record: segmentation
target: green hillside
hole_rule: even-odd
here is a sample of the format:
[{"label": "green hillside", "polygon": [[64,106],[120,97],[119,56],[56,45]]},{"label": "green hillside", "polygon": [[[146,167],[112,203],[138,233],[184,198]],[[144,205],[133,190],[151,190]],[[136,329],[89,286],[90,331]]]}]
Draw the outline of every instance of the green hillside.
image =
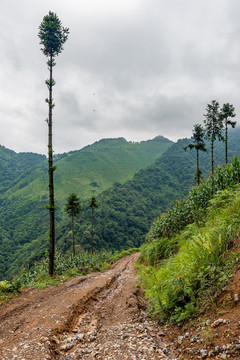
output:
[{"label": "green hillside", "polygon": [[[58,208],[56,215],[57,226],[62,222],[63,212],[63,205],[69,192],[75,192],[79,194],[82,200],[89,198],[92,194],[97,194],[106,189],[115,182],[123,182],[133,177],[134,173],[152,163],[173,143],[160,136],[155,139],[138,143],[127,142],[124,138],[102,140],[81,150],[55,156],[55,163],[57,167],[55,174],[55,197]],[[17,163],[16,169],[12,170],[12,179],[9,170],[8,182],[3,186],[5,190],[0,197],[0,246],[1,274],[5,273],[7,269],[18,261],[17,250],[23,255],[26,245],[42,235],[45,240],[48,229],[48,213],[44,207],[48,202],[48,176],[47,161],[45,157],[37,154],[18,154],[3,148],[3,155],[0,164],[3,173],[4,166],[11,168],[11,162]],[[18,267],[24,263],[24,257]],[[35,158],[41,160],[34,163]],[[42,256],[42,252],[38,252],[38,256]],[[47,249],[46,243],[43,252]],[[32,256],[31,252],[26,256]],[[33,257],[37,255],[34,251]]]},{"label": "green hillside", "polygon": [[24,178],[29,171],[42,166],[44,163],[46,158],[42,155],[31,153],[19,153],[19,154],[0,145],[0,194],[7,190],[12,186],[22,177]]},{"label": "green hillside", "polygon": [[[95,212],[94,225],[95,223],[94,249],[120,250],[138,246],[142,244],[153,220],[173,204],[175,200],[187,195],[189,188],[194,185],[194,176],[196,169],[196,155],[194,151],[186,151],[182,150],[191,140],[186,138],[172,144],[152,165],[138,171],[132,178],[124,183],[115,182],[113,186],[105,190],[97,196],[99,207]],[[2,199],[0,218],[0,256],[2,260],[2,273],[9,276],[26,263],[31,264],[42,257],[48,248],[48,241],[46,233],[49,226],[48,212],[43,207],[48,201],[47,196],[32,189],[33,197],[22,196],[20,192],[26,189],[19,189],[20,193],[9,190]],[[83,249],[90,250],[91,213],[86,203],[83,206],[80,218],[76,220],[76,244],[77,250]],[[66,251],[71,248],[71,227],[69,218],[63,212],[63,208],[60,204],[56,212],[56,242],[57,248]],[[240,154],[240,145],[238,139],[240,135],[240,128],[229,131],[229,157],[234,154]],[[205,175],[209,175],[210,165],[209,154],[200,154],[200,165]],[[224,144],[216,142],[215,153],[216,164],[224,161]],[[56,158],[56,163],[66,160],[77,153],[73,151],[72,155],[64,154]],[[124,142],[123,138],[117,141]],[[97,147],[101,142],[95,144]]]},{"label": "green hillside", "polygon": [[[78,193],[82,201],[88,199],[92,194],[96,195],[105,190],[115,182],[122,183],[132,178],[135,173],[153,163],[173,142],[163,137],[159,136],[152,140],[139,142],[140,143],[128,142],[124,138],[114,139],[104,139],[80,150],[67,153],[55,156],[54,163],[57,167],[54,178],[55,188],[55,195],[56,201],[62,204],[69,193],[74,192]],[[33,199],[44,197],[48,194],[48,175],[47,164],[45,160],[45,167],[36,168],[33,172],[27,174],[12,186],[7,193],[8,198],[19,196],[24,197],[30,197]]]},{"label": "green hillside", "polygon": [[220,167],[215,172],[205,183],[196,188],[191,189],[187,197],[182,201],[177,203],[162,216],[156,219],[153,223],[147,237],[147,243],[141,247],[141,260],[144,265],[140,266],[140,273],[149,301],[149,311],[163,321],[180,323],[190,318],[200,310],[205,310],[208,306],[213,305],[227,283],[239,258],[239,254],[235,254],[229,251],[239,236],[240,229],[240,161],[236,158],[231,165]]}]

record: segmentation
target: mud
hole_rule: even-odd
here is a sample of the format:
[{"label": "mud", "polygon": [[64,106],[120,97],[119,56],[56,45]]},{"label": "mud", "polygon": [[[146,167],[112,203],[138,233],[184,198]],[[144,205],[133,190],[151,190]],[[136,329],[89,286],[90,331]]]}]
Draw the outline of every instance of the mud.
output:
[{"label": "mud", "polygon": [[175,359],[168,344],[164,343],[162,333],[157,325],[148,321],[144,302],[141,291],[137,286],[137,279],[134,264],[139,254],[134,254],[120,260],[109,269],[102,272],[72,279],[56,287],[51,286],[43,290],[38,290],[34,288],[24,290],[18,298],[0,307],[0,359],[6,360],[17,359],[33,360],[56,359],[66,360],[75,359],[150,359]]}]

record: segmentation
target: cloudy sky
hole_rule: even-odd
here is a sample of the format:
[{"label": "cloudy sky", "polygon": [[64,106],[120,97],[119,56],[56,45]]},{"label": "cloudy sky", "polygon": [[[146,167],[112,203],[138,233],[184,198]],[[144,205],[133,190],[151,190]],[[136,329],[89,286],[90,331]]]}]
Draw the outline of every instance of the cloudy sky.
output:
[{"label": "cloudy sky", "polygon": [[193,124],[202,123],[207,104],[216,99],[221,104],[228,102],[235,106],[237,117],[240,112],[240,0],[55,0],[0,0],[0,44],[1,48],[0,67],[0,144],[18,152],[28,151],[47,154],[47,125],[45,120],[48,114],[47,104],[43,101],[49,95],[45,82],[49,75],[46,63],[47,59],[40,50],[38,28],[44,16],[50,10],[57,13],[64,27],[69,27],[70,33],[63,52],[57,57],[54,69],[54,101],[56,105],[53,115],[53,146],[56,153],[79,149],[102,138],[113,137],[124,137],[128,140],[134,141],[147,140],[160,134],[174,141],[179,138],[191,136]]}]

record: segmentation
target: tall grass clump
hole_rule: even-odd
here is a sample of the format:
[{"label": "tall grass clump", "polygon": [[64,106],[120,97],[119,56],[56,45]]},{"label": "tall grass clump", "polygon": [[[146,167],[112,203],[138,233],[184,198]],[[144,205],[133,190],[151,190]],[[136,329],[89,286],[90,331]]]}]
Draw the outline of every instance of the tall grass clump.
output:
[{"label": "tall grass clump", "polygon": [[236,256],[228,251],[233,240],[239,235],[240,221],[240,163],[238,158],[234,158],[231,164],[219,167],[215,171],[209,178],[198,187],[192,188],[186,198],[175,202],[173,208],[167,210],[165,214],[155,220],[147,236],[147,242],[141,248],[139,272],[146,290],[146,294],[149,299],[149,312],[164,321],[181,322],[189,318],[200,308],[212,301],[218,292],[226,283],[235,263]]},{"label": "tall grass clump", "polygon": [[[208,206],[205,206],[204,223],[196,222],[188,225],[176,235],[168,240],[173,243],[169,246],[168,253],[174,245],[175,251],[170,258],[162,254],[158,255],[159,261],[154,263],[152,259],[157,256],[155,252],[159,249],[167,252],[166,237],[153,239],[152,242],[143,246],[142,259],[147,266],[139,265],[139,273],[149,301],[149,312],[163,321],[175,322],[179,323],[190,318],[201,308],[210,304],[219,293],[220,289],[225,286],[236,262],[236,255],[226,250],[230,249],[233,240],[239,235],[240,223],[240,186],[236,185],[224,190],[218,190],[218,194],[210,200],[208,198]],[[221,171],[218,170],[218,176],[214,178],[216,181],[220,174],[225,174],[225,170]],[[231,167],[226,167],[226,172],[231,180],[231,177],[228,171]],[[217,186],[217,180],[214,184]],[[153,256],[152,249],[155,254]]]}]

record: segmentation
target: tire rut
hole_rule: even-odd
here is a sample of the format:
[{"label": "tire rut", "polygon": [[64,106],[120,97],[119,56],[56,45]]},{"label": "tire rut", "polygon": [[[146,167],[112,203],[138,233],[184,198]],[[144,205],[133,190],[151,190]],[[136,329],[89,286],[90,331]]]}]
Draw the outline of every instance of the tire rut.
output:
[{"label": "tire rut", "polygon": [[165,346],[160,336],[155,333],[155,328],[151,326],[147,319],[145,306],[143,304],[142,292],[136,288],[136,275],[133,267],[134,263],[132,257],[122,271],[110,284],[96,294],[93,300],[88,302],[82,312],[75,317],[71,327],[68,331],[64,331],[60,334],[55,333],[51,338],[52,352],[52,358],[60,360],[75,360],[79,359],[86,360],[106,360],[115,359],[119,360],[168,359],[175,359]]},{"label": "tire rut", "polygon": [[31,289],[24,289],[18,298],[0,307],[0,360],[20,359],[29,360],[74,360],[78,359],[87,360],[128,360],[173,359],[169,348],[162,340],[161,331],[157,325],[148,321],[141,290],[136,287],[137,280],[134,265],[138,257],[137,252],[116,262],[111,268],[100,273],[90,274],[86,276],[71,279],[57,287],[51,286],[43,290]]}]

